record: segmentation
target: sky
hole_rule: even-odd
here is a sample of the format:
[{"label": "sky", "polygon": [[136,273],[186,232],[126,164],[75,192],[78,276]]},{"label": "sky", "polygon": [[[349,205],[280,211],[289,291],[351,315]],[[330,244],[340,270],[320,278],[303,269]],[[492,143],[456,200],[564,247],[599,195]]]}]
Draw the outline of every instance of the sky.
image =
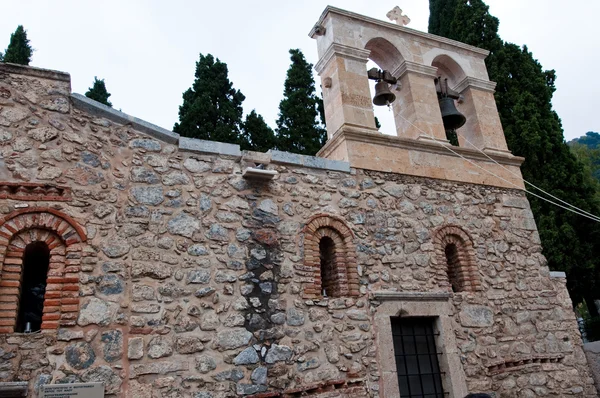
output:
[{"label": "sky", "polygon": [[[289,48],[300,48],[312,65],[318,61],[316,43],[307,36],[327,4],[386,21],[386,13],[398,4],[411,19],[410,28],[427,32],[428,0],[396,2],[364,0],[241,1],[125,0],[94,2],[82,0],[4,0],[2,6],[2,23],[0,27],[0,50],[6,48],[11,34],[19,24],[24,25],[34,50],[31,65],[71,73],[72,91],[83,94],[92,84],[95,76],[105,80],[114,108],[168,129],[177,121],[183,92],[192,85],[198,53],[210,53],[228,65],[230,81],[247,97],[243,104],[245,114],[254,109],[274,128],[289,62]],[[588,131],[600,131],[600,118],[596,117],[600,104],[600,77],[595,75],[596,65],[600,64],[600,0],[572,0],[568,3],[556,0],[487,0],[491,13],[500,19],[500,34],[503,39],[520,45],[525,44],[545,69],[555,69],[558,76],[553,104],[562,121],[567,140],[583,135]],[[382,132],[392,134],[394,127],[389,113],[379,107],[377,113],[382,121]]]}]

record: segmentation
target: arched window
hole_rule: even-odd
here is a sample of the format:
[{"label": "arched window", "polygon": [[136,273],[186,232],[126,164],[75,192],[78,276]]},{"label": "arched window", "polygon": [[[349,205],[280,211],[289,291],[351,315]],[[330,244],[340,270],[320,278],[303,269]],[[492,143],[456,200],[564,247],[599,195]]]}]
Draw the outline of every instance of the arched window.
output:
[{"label": "arched window", "polygon": [[79,275],[82,258],[82,243],[86,241],[85,232],[72,218],[54,209],[48,208],[29,208],[11,213],[0,218],[0,305],[0,333],[7,333],[52,329],[76,325],[79,308]]},{"label": "arched window", "polygon": [[23,272],[21,290],[19,299],[17,320],[15,332],[37,331],[41,329],[43,310],[50,256],[50,251],[46,242],[38,242],[29,243],[25,249],[23,257]]},{"label": "arched window", "polygon": [[304,294],[305,298],[358,296],[359,290],[357,264],[354,244],[352,242],[353,234],[343,221],[334,217],[325,215],[318,215],[311,218],[304,228],[305,237],[304,242],[304,269],[297,271],[298,275],[304,283]]},{"label": "arched window", "polygon": [[471,239],[465,231],[458,227],[454,226],[446,226],[437,231],[434,239],[436,247],[437,257],[437,263],[446,269],[444,273],[447,277],[447,282],[451,287],[453,292],[473,291],[480,290],[481,286],[478,269],[474,260],[475,258]]}]

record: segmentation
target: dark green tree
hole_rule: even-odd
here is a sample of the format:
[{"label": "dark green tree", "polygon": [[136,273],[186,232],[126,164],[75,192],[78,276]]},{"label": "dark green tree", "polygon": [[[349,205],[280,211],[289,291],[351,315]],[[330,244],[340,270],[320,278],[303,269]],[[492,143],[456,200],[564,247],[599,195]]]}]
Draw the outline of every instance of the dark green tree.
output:
[{"label": "dark green tree", "polygon": [[[487,5],[482,0],[430,0],[430,32],[490,50],[486,63],[491,80],[497,82],[495,97],[509,148],[513,153],[526,159],[521,169],[525,179],[558,197],[593,214],[598,214],[600,207],[596,199],[594,186],[586,176],[584,167],[574,156],[564,141],[561,123],[551,104],[556,76],[553,70],[544,70],[527,48],[503,42],[498,34],[498,20],[489,14]],[[552,270],[567,271],[569,289],[575,304],[585,298],[588,305],[593,298],[589,293],[594,291],[598,280],[597,270],[600,252],[598,224],[586,218],[574,214],[529,195],[531,206],[539,231],[545,255]]]},{"label": "dark green tree", "polygon": [[326,140],[326,131],[318,121],[319,115],[319,104],[320,100],[315,93],[315,84],[312,74],[312,65],[306,61],[302,52],[298,49],[291,49],[289,52],[291,56],[291,65],[288,70],[284,90],[284,96],[279,106],[279,117],[277,121],[277,145],[279,150],[308,155],[315,155],[324,144]]},{"label": "dark green tree", "polygon": [[276,149],[276,139],[273,130],[267,125],[262,116],[256,113],[254,109],[252,112],[246,116],[245,120],[242,126],[242,130],[244,138],[242,144],[241,143],[242,149],[262,152],[266,152],[270,149]]},{"label": "dark green tree", "polygon": [[33,51],[32,47],[30,46],[26,30],[20,24],[12,35],[11,33],[10,42],[2,58],[3,62],[20,64],[23,65],[29,65]]},{"label": "dark green tree", "polygon": [[111,95],[107,90],[105,84],[104,79],[99,79],[96,77],[94,77],[94,82],[92,86],[88,90],[85,94],[85,96],[110,107],[112,107],[112,103],[108,99]]},{"label": "dark green tree", "polygon": [[179,122],[175,124],[173,130],[183,136],[193,138],[245,145],[241,131],[243,111],[242,106],[245,97],[239,90],[235,90],[232,83],[228,77],[228,69],[226,64],[215,58],[210,54],[204,55],[200,54],[199,60],[196,64],[195,79],[193,86],[183,93],[183,102],[179,109]]}]

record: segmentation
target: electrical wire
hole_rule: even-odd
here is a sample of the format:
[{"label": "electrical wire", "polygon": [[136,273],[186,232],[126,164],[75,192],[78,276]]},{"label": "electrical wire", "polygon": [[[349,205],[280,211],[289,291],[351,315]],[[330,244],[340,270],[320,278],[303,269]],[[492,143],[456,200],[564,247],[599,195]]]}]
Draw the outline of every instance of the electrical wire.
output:
[{"label": "electrical wire", "polygon": [[[523,189],[521,187],[506,179],[488,170],[476,163],[468,159],[459,153],[450,148],[449,146],[437,140],[430,134],[424,131],[402,115],[400,113],[399,116],[412,126],[425,135],[432,139],[441,146],[454,154],[464,160],[487,173],[519,189]],[[584,217],[597,222],[600,222],[600,218],[594,215],[590,215],[559,204],[537,194],[532,192],[525,189],[526,192],[533,196],[550,203],[556,206]],[[522,177],[518,177],[523,181]],[[569,204],[569,206],[574,207],[574,206]]]},{"label": "electrical wire", "polygon": [[494,159],[492,158],[486,153],[476,146],[469,140],[463,135],[457,132],[457,136],[461,137],[469,144],[475,149],[481,153],[494,163],[518,178],[523,179],[524,183],[540,191],[554,199],[573,208],[590,216],[596,218],[600,221],[600,217],[595,216],[595,215],[573,205],[555,196],[523,178],[516,173],[499,163]]}]

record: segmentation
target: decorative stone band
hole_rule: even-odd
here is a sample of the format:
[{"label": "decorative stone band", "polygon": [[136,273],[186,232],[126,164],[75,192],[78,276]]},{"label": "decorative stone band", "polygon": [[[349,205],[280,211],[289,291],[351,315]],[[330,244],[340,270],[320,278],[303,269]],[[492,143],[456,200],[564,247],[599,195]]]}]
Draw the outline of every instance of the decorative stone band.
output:
[{"label": "decorative stone band", "polygon": [[[433,242],[434,242],[436,255],[434,260],[437,271],[438,279],[440,286],[450,283],[456,292],[467,291],[476,291],[481,290],[481,284],[478,267],[475,261],[475,254],[471,238],[463,229],[457,226],[449,225],[438,229],[434,235]],[[451,259],[447,258],[446,249],[448,245],[454,245],[456,250]]]},{"label": "decorative stone band", "polygon": [[320,74],[329,63],[335,56],[339,56],[343,58],[350,59],[362,62],[367,63],[370,54],[370,50],[361,49],[337,43],[332,43],[320,59],[316,64],[314,68]]},{"label": "decorative stone band", "polygon": [[79,273],[81,268],[82,244],[86,239],[83,229],[70,217],[53,209],[45,208],[35,208],[16,211],[0,219],[0,333],[12,333],[15,329],[18,313],[23,267],[23,258],[27,245],[34,242],[44,242],[50,250],[50,256],[41,329],[56,329],[60,326],[75,326],[79,309]]},{"label": "decorative stone band", "polygon": [[427,77],[431,77],[432,79],[438,77],[437,68],[409,61],[403,61],[395,70],[391,72],[393,76],[399,79],[403,76],[408,73],[418,74]]},{"label": "decorative stone band", "polygon": [[353,296],[359,296],[359,281],[356,252],[355,246],[353,242],[354,234],[341,218],[325,214],[318,214],[310,218],[303,229],[304,235],[304,265],[296,268],[296,273],[304,284],[303,297],[308,298],[319,298],[322,294],[322,281],[319,243],[324,236],[332,239],[334,246],[334,253],[332,266],[335,285],[329,294],[334,297]]},{"label": "decorative stone band", "polygon": [[453,90],[461,93],[468,88],[473,88],[484,91],[495,93],[496,82],[485,80],[480,79],[468,76],[467,76],[454,87]]},{"label": "decorative stone band", "polygon": [[265,392],[247,396],[247,398],[285,398],[308,397],[312,397],[316,398],[320,397],[359,398],[368,397],[364,379],[342,379],[338,380],[330,380],[325,382],[292,388],[281,392]]},{"label": "decorative stone band", "polygon": [[0,182],[0,199],[8,199],[34,201],[71,201],[71,192],[70,188],[66,187],[44,184],[18,182],[20,183],[8,182]]},{"label": "decorative stone band", "polygon": [[545,354],[539,355],[517,359],[511,359],[494,362],[486,366],[486,371],[489,376],[497,375],[503,373],[519,371],[527,368],[538,367],[546,363],[558,363],[562,361],[564,357],[564,354]]},{"label": "decorative stone band", "polygon": [[371,299],[379,301],[420,301],[424,302],[437,301],[446,301],[450,298],[451,294],[447,292],[406,292],[384,291],[376,291],[371,293]]}]

